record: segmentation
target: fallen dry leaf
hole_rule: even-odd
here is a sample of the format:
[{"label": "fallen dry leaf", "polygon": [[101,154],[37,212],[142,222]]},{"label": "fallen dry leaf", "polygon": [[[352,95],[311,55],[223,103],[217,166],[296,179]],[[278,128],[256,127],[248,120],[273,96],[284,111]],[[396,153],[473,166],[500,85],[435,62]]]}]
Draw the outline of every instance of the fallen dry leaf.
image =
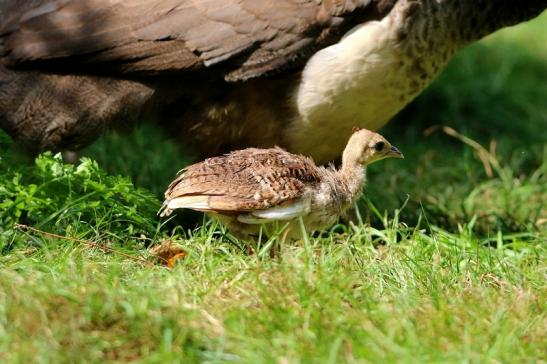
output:
[{"label": "fallen dry leaf", "polygon": [[149,253],[157,258],[160,263],[170,268],[173,268],[177,261],[185,257],[188,253],[178,244],[174,243],[170,240],[164,240],[161,244],[149,248]]}]

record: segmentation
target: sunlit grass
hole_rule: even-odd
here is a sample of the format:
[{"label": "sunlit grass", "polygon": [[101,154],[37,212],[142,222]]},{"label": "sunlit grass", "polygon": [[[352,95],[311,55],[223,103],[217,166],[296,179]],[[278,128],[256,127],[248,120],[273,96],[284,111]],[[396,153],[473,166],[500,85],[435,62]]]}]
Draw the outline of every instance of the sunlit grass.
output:
[{"label": "sunlit grass", "polygon": [[[40,248],[27,248],[1,258],[0,287],[3,317],[0,321],[0,331],[5,339],[0,345],[3,360],[25,362],[38,356],[44,361],[119,360],[140,359],[172,361],[233,360],[248,362],[304,361],[373,362],[490,361],[511,362],[524,360],[532,362],[542,360],[545,317],[544,246],[501,235],[499,248],[485,248],[490,242],[477,238],[469,226],[454,235],[439,229],[426,233],[396,224],[381,230],[356,226],[350,233],[312,240],[310,260],[303,245],[288,246],[275,258],[252,256],[211,236],[211,231],[178,241],[190,254],[172,270],[145,265],[93,249],[52,240]],[[136,246],[132,254],[146,254],[142,247]]]}]

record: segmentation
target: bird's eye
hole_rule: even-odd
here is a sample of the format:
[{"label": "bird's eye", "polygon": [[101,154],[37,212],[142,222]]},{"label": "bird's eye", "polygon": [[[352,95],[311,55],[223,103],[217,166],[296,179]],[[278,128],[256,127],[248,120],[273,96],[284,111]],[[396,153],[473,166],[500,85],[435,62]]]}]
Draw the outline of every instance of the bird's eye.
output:
[{"label": "bird's eye", "polygon": [[385,146],[385,143],[381,141],[379,142],[377,142],[374,146],[375,150],[379,152],[383,150]]}]

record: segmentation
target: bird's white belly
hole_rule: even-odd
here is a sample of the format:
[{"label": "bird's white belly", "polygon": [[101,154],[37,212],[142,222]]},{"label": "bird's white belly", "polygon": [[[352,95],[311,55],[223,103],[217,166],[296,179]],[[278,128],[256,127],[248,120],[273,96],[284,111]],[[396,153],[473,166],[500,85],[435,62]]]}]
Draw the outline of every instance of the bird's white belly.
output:
[{"label": "bird's white belly", "polygon": [[392,19],[387,17],[380,21],[375,21],[364,24],[353,30],[338,43],[320,51],[313,56],[306,65],[295,95],[295,102],[298,113],[286,137],[294,150],[298,152],[311,151],[316,161],[323,163],[339,156],[354,125],[373,130],[377,130],[419,93],[426,80],[417,81],[409,77],[408,66],[402,51],[398,47]]}]

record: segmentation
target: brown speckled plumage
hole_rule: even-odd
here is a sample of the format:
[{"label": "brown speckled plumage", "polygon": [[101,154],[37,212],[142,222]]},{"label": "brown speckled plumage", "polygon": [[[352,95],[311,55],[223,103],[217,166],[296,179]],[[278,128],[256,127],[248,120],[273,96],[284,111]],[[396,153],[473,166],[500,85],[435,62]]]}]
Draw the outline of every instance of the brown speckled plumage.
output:
[{"label": "brown speckled plumage", "polygon": [[[309,158],[299,155],[292,154],[280,148],[262,149],[252,148],[232,152],[223,156],[211,158],[185,168],[166,190],[164,206],[161,211],[162,216],[170,215],[175,208],[188,208],[215,214],[235,233],[242,237],[257,235],[261,224],[279,221],[293,221],[301,216],[309,230],[318,230],[332,224],[360,196],[365,179],[365,166],[377,160],[389,157],[403,156],[379,134],[362,129],[353,133],[344,152],[341,169],[337,170],[333,167],[319,167]],[[293,228],[292,237],[298,236]]]},{"label": "brown speckled plumage", "polygon": [[321,181],[321,170],[315,166],[312,160],[306,157],[289,153],[279,148],[265,149],[250,148],[233,152],[219,157],[209,158],[202,162],[190,166],[183,170],[180,176],[172,182],[166,193],[166,197],[190,195],[209,195],[209,204],[212,210],[219,212],[242,211],[250,211],[258,209],[266,209],[292,200],[302,196],[307,186],[314,186]]}]

